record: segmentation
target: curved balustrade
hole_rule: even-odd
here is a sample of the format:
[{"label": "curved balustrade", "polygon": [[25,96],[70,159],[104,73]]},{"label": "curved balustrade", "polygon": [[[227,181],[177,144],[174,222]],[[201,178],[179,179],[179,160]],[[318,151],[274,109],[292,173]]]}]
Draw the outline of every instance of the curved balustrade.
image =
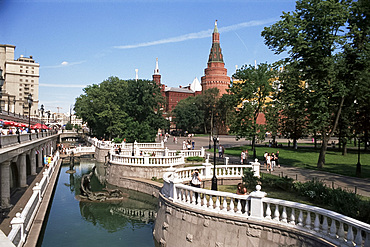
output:
[{"label": "curved balustrade", "polygon": [[[265,197],[266,193],[260,191],[261,186],[257,185],[256,190],[248,195],[244,196],[231,193],[215,191],[197,188],[183,184],[182,183],[191,179],[191,173],[195,168],[199,169],[201,175],[205,176],[207,173],[207,167],[188,167],[190,168],[173,169],[173,171],[165,173],[163,177],[164,183],[161,193],[167,198],[177,203],[200,210],[239,217],[249,220],[255,220],[307,232],[315,235],[319,238],[323,238],[332,243],[339,246],[370,246],[370,225],[332,211],[299,203]],[[224,172],[217,172],[217,178],[223,178],[234,176],[241,176],[239,167],[234,167],[234,173],[227,173],[233,169]],[[218,171],[224,170],[220,168]]]},{"label": "curved balustrade", "polygon": [[287,225],[291,227],[297,227],[304,230],[311,231],[332,242],[334,240],[339,245],[346,244],[353,246],[370,246],[370,225],[354,219],[329,210],[294,202],[270,198],[263,198],[264,219],[270,221]]},{"label": "curved balustrade", "polygon": [[25,241],[26,234],[31,227],[34,218],[41,203],[44,194],[49,183],[50,178],[54,172],[57,163],[59,159],[59,151],[53,157],[53,161],[50,163],[48,168],[43,172],[43,176],[40,182],[35,185],[33,189],[33,193],[21,213],[17,213],[15,217],[11,220],[12,229],[8,236],[11,242],[12,241],[15,246],[22,246]]},{"label": "curved balustrade", "polygon": [[154,157],[148,156],[131,156],[121,155],[111,154],[110,159],[110,163],[117,164],[125,165],[146,166],[167,166],[169,167],[184,164],[184,157],[180,156],[175,157],[167,156]]}]

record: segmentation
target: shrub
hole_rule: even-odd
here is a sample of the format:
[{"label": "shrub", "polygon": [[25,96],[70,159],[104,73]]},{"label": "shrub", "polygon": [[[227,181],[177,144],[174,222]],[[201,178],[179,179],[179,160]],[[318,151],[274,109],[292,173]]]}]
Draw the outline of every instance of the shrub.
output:
[{"label": "shrub", "polygon": [[243,184],[245,185],[247,189],[253,190],[255,189],[257,184],[259,184],[259,178],[254,176],[254,171],[251,170],[253,169],[247,168],[249,169],[244,169],[244,175],[242,179],[243,180]]},{"label": "shrub", "polygon": [[187,156],[186,161],[191,162],[203,162],[204,160],[204,158],[203,157],[195,156],[193,157],[188,157]]}]

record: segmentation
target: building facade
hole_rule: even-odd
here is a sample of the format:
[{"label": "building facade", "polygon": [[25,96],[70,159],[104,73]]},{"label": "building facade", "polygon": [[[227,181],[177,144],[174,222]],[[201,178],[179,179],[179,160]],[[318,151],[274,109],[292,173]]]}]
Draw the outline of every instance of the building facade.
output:
[{"label": "building facade", "polygon": [[[32,56],[26,57],[22,55],[16,60],[14,58],[15,45],[0,45],[0,67],[3,71],[3,75],[5,79],[2,89],[1,106],[2,111],[8,111],[13,113],[34,116],[38,115],[39,79],[39,64],[35,62]],[[33,103],[30,110],[27,100],[29,94],[32,94]]]}]

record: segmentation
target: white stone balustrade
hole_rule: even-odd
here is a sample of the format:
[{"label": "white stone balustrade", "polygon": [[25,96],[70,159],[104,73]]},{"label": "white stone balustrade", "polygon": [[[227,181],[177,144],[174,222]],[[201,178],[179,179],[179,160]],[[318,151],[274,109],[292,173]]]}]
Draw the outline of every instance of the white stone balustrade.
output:
[{"label": "white stone balustrade", "polygon": [[152,156],[129,156],[123,155],[111,154],[110,159],[110,163],[121,165],[147,166],[166,166],[170,167],[180,165],[185,163],[184,158],[185,157],[179,156],[158,156],[160,157]]},{"label": "white stone balustrade", "polygon": [[49,166],[43,173],[43,177],[40,182],[35,185],[33,189],[33,193],[21,213],[17,213],[15,217],[11,221],[12,229],[8,236],[9,240],[16,246],[22,246],[26,238],[27,234],[26,234],[30,228],[33,220],[41,203],[43,195],[49,182],[49,179],[52,175],[55,169],[55,167],[59,159],[59,151],[53,157],[53,161],[49,165]]},{"label": "white stone balustrade", "polygon": [[[174,202],[185,205],[197,209],[220,214],[231,215],[237,217],[243,217],[249,220],[255,220],[268,223],[304,231],[314,235],[319,238],[323,238],[337,246],[370,246],[370,225],[332,211],[299,203],[266,197],[266,193],[261,191],[261,186],[257,185],[255,191],[246,196],[237,195],[232,193],[221,192],[197,188],[183,184],[184,181],[190,181],[191,177],[191,173],[194,169],[198,168],[202,176],[209,177],[209,167],[191,167],[178,169],[172,168],[163,176],[164,184],[161,193],[166,197]],[[230,174],[229,173],[217,172],[217,178],[227,178]],[[234,169],[238,172],[238,166]]]}]

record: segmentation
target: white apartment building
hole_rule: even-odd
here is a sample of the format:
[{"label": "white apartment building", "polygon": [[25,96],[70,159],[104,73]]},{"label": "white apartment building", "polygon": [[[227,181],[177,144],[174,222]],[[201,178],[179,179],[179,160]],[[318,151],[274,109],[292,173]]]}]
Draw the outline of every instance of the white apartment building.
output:
[{"label": "white apartment building", "polygon": [[[3,111],[13,112],[28,115],[30,114],[33,117],[38,115],[39,79],[39,64],[35,62],[32,56],[26,57],[22,55],[16,60],[14,58],[15,45],[4,45],[0,44],[0,67],[3,71],[3,75],[5,79],[5,82],[2,89],[3,93],[0,103]],[[31,107],[31,114],[29,111],[27,100],[28,94],[32,94],[33,103]]]}]

